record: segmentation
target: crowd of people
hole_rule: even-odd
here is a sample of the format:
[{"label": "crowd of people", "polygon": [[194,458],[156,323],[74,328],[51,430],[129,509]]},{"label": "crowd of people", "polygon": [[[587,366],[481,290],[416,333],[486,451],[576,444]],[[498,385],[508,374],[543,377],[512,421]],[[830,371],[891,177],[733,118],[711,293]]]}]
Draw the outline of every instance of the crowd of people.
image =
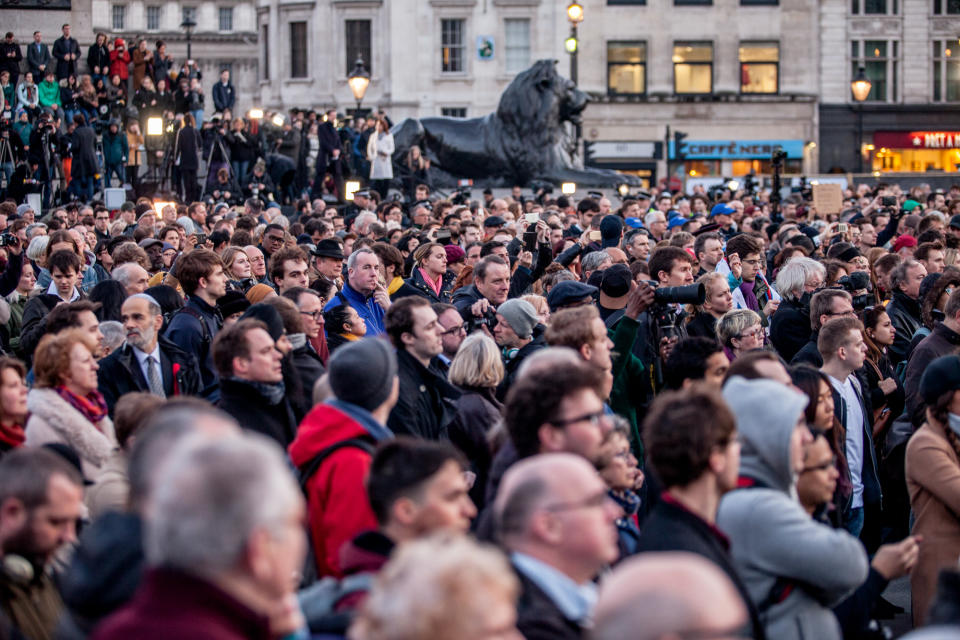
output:
[{"label": "crowd of people", "polygon": [[224,68],[205,93],[203,75],[195,59],[175,60],[162,39],[152,44],[140,38],[131,47],[123,38],[97,33],[85,56],[68,23],[50,48],[38,30],[29,44],[19,44],[11,31],[0,44],[0,170],[7,178],[0,194],[20,202],[27,193],[42,193],[43,208],[72,201],[89,202],[102,188],[123,187],[139,190],[142,183],[177,192],[181,201],[238,204],[251,197],[288,204],[300,197],[344,199],[346,178],[358,175],[385,196],[392,183],[411,194],[415,182],[427,179],[429,163],[416,148],[394,170],[391,122],[382,110],[350,120],[335,109],[325,111],[292,109],[288,114],[240,112],[230,70]]},{"label": "crowd of people", "polygon": [[857,185],[845,190],[842,214],[823,214],[800,192],[779,201],[767,191],[635,192],[614,203],[600,192],[577,199],[514,187],[509,195],[455,203],[417,182],[406,201],[361,188],[346,205],[301,197],[286,205],[251,195],[234,203],[128,201],[113,212],[97,199],[39,211],[13,200],[0,202],[0,612],[0,638],[350,638],[354,640],[646,638],[884,638],[886,621],[903,611],[882,596],[889,582],[909,575],[916,638],[956,637],[960,630],[960,259],[960,184],[942,193],[927,186]]}]

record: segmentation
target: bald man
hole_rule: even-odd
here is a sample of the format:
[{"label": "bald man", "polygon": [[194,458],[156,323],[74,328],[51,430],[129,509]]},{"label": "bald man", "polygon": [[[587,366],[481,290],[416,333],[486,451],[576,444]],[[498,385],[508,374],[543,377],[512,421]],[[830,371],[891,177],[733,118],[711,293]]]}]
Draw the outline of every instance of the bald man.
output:
[{"label": "bald man", "polygon": [[684,552],[645,553],[630,558],[616,568],[601,584],[599,597],[595,611],[595,624],[590,636],[591,640],[655,640],[667,637],[737,637],[740,630],[749,624],[747,611],[740,596],[730,579],[712,563],[698,555]]},{"label": "bald man", "polygon": [[494,520],[499,539],[508,553],[520,580],[522,590],[518,605],[518,628],[527,640],[574,640],[582,637],[585,625],[591,618],[596,595],[593,580],[602,568],[617,560],[618,554],[615,522],[620,509],[608,498],[605,485],[593,466],[584,457],[568,453],[548,453],[534,456],[517,462],[504,475],[494,506]]}]

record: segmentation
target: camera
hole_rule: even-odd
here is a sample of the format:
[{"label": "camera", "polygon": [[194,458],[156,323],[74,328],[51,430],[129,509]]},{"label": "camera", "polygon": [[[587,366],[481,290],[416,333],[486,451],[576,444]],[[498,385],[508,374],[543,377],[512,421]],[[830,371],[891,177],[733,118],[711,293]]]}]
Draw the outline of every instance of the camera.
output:
[{"label": "camera", "polygon": [[14,235],[10,233],[2,233],[0,236],[0,247],[13,246],[15,247],[19,245],[19,239]]},{"label": "camera", "polygon": [[471,192],[469,187],[460,187],[451,194],[451,202],[456,205],[468,205],[471,198]]},{"label": "camera", "polygon": [[705,288],[703,284],[693,284],[684,286],[672,287],[660,287],[658,282],[654,281],[647,281],[648,284],[655,289],[654,294],[654,303],[657,305],[664,305],[672,303],[698,305],[703,304],[705,300]]},{"label": "camera", "polygon": [[647,309],[651,319],[651,326],[655,327],[655,344],[659,344],[663,337],[677,337],[677,310],[671,304],[688,304],[699,305],[705,301],[705,288],[702,283],[676,287],[660,287],[657,281],[646,281],[654,290],[654,304]]},{"label": "camera", "polygon": [[866,272],[859,271],[855,271],[841,278],[837,282],[835,288],[846,291],[852,295],[852,304],[855,310],[861,311],[867,307],[870,302],[870,298],[869,294],[864,294],[856,295],[857,291],[865,290],[869,292],[871,288],[871,284],[869,276]]},{"label": "camera", "polygon": [[896,206],[897,202],[896,197],[892,196],[882,196],[881,199],[881,206],[886,207],[892,207]]}]

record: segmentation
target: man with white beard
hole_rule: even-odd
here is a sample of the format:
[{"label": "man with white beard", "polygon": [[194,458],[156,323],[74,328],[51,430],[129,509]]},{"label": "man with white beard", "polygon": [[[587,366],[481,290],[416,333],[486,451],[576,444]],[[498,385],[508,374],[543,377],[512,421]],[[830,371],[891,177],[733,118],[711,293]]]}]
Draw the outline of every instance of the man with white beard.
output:
[{"label": "man with white beard", "polygon": [[123,394],[136,391],[148,392],[165,398],[180,395],[199,395],[201,388],[201,379],[196,357],[182,350],[174,343],[159,335],[163,320],[161,308],[152,296],[142,293],[127,297],[121,308],[121,318],[126,338],[125,344],[101,361],[98,374],[99,390],[104,395],[111,417],[116,402]]}]

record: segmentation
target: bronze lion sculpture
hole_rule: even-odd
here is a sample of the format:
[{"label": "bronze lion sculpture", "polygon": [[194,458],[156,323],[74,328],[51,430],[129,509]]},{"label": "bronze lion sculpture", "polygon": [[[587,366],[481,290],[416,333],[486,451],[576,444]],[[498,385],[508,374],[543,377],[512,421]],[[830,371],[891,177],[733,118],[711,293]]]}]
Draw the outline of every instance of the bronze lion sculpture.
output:
[{"label": "bronze lion sculpture", "polygon": [[570,162],[564,123],[578,124],[590,98],[556,72],[556,60],[541,60],[517,75],[502,95],[496,112],[482,117],[468,119],[437,117],[404,120],[392,128],[395,144],[394,162],[401,166],[410,148],[417,144],[431,163],[432,182],[437,186],[456,186],[456,179],[471,179],[494,186],[527,185],[540,182],[558,183],[569,182],[593,186],[615,186],[623,183],[640,184],[636,177],[607,170],[575,167]]}]

